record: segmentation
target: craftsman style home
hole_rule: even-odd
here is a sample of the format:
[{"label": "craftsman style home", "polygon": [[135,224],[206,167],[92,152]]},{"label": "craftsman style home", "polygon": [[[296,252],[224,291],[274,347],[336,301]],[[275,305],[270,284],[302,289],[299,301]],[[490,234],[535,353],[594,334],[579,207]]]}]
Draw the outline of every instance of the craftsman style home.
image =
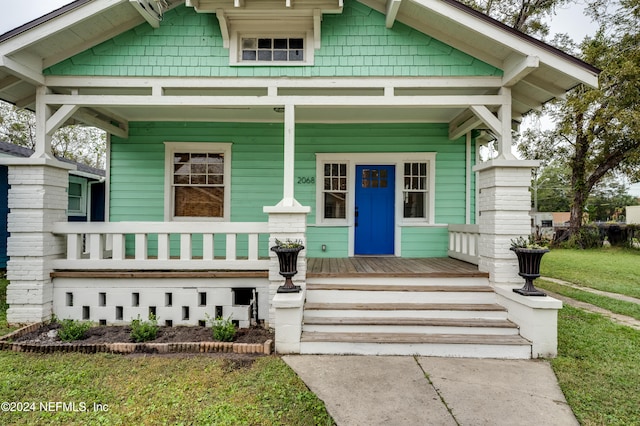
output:
[{"label": "craftsman style home", "polygon": [[[529,233],[530,175],[537,162],[519,160],[511,154],[511,135],[524,114],[580,84],[597,85],[598,70],[552,47],[513,30],[452,0],[78,0],[0,37],[0,99],[37,112],[37,150],[31,158],[2,160],[9,168],[9,205],[8,320],[16,323],[40,321],[53,315],[115,325],[154,313],[163,325],[203,324],[207,317],[230,316],[243,327],[257,321],[276,328],[276,349],[281,352],[398,354],[522,358],[556,354],[556,314],[561,302],[548,297],[525,297],[510,291],[523,285],[509,239]],[[51,156],[50,134],[70,122],[100,127],[109,133],[105,223],[66,223],[68,166]],[[276,240],[303,242],[294,282],[303,288],[300,293],[276,293],[283,280],[272,247]],[[498,155],[480,162],[480,147],[494,142]]]}]

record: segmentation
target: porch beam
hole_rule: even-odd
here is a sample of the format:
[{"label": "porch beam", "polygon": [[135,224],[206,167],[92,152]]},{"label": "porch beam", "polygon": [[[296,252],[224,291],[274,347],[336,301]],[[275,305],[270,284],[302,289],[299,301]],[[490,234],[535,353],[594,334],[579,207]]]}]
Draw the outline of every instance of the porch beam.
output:
[{"label": "porch beam", "polygon": [[76,105],[62,105],[46,122],[46,134],[51,136],[80,108]]},{"label": "porch beam", "polygon": [[504,61],[503,87],[512,87],[533,71],[539,67],[539,58],[534,56],[527,56],[523,58],[521,56],[511,55]]},{"label": "porch beam", "polygon": [[46,85],[50,87],[139,89],[154,86],[160,86],[164,88],[265,88],[269,87],[288,88],[328,89],[337,88],[382,88],[390,86],[397,88],[451,88],[477,88],[498,89],[503,86],[501,77],[490,76],[478,77],[420,77],[408,79],[404,78],[355,77],[338,78],[328,77],[318,78],[311,81],[305,78],[292,78],[288,79],[270,78],[259,79],[255,78],[244,78],[240,79],[227,77],[195,78],[185,77],[159,77],[155,78],[139,77],[81,77],[59,76],[45,76]]},{"label": "porch beam", "polygon": [[469,110],[465,110],[464,112],[460,114],[451,121],[449,127],[449,139],[454,140],[459,138],[474,129],[483,122],[482,119]]},{"label": "porch beam", "polygon": [[476,105],[502,105],[510,101],[503,95],[475,95],[467,96],[457,95],[417,96],[163,96],[117,95],[71,95],[49,94],[45,96],[46,103],[52,105],[77,105],[87,107],[116,106],[137,106],[141,107],[160,106],[183,107],[220,107],[243,106],[269,106],[267,107],[290,105],[314,107],[347,107],[351,106],[374,107],[425,107],[438,108],[442,107],[459,108],[464,108]]},{"label": "porch beam", "polygon": [[392,28],[397,16],[402,0],[387,0],[386,9],[386,15],[385,22],[386,28]]},{"label": "porch beam", "polygon": [[74,118],[83,123],[91,126],[99,128],[113,135],[124,139],[128,139],[128,128],[122,128],[118,126],[112,124],[93,115],[89,112],[85,110],[81,110],[75,113]]},{"label": "porch beam", "polygon": [[473,112],[482,122],[488,126],[491,131],[498,136],[502,135],[502,124],[498,118],[484,105],[473,105],[469,107]]}]

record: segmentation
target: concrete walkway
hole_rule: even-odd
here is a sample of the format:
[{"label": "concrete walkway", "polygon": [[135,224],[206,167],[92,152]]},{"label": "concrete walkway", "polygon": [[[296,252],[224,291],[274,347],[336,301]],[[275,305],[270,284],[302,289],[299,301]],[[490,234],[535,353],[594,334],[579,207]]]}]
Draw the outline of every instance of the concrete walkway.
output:
[{"label": "concrete walkway", "polygon": [[284,360],[319,398],[324,401],[328,411],[339,426],[407,425],[491,425],[526,426],[552,425],[557,426],[578,424],[559,387],[555,375],[547,362],[534,360],[509,360],[382,356],[363,356],[306,355],[302,356],[283,356]]}]

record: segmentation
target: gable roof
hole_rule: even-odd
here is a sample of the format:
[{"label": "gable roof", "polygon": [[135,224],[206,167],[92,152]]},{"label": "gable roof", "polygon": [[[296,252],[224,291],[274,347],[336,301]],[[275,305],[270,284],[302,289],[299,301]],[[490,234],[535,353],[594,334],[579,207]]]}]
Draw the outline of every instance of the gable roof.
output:
[{"label": "gable roof", "polygon": [[[513,116],[518,117],[554,98],[563,96],[567,91],[579,84],[597,86],[598,69],[549,45],[519,32],[454,0],[356,0],[385,15],[388,27],[398,21],[504,71],[505,86],[511,87],[513,94]],[[128,0],[77,0],[66,6],[0,36],[0,98],[22,107],[33,105],[36,86],[47,84],[41,70],[144,23],[144,19]],[[168,0],[169,8],[184,4],[183,0]],[[212,8],[226,0],[207,0]],[[397,7],[386,7],[393,2]]]},{"label": "gable roof", "polygon": [[[69,173],[74,175],[78,175],[95,179],[99,179],[106,176],[105,170],[86,165],[72,160],[60,157],[55,157],[59,160],[66,163],[77,166],[77,170],[70,170]],[[8,156],[22,158],[29,158],[34,154],[34,150],[11,143],[0,141],[0,156]]]}]

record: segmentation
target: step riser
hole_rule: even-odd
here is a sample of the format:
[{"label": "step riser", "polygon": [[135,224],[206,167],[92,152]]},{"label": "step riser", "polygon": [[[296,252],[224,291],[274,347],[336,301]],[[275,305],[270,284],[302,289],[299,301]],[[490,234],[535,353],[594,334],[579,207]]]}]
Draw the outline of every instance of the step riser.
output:
[{"label": "step riser", "polygon": [[421,310],[417,311],[407,310],[400,311],[396,310],[377,311],[369,310],[328,310],[304,310],[304,318],[334,318],[338,317],[359,318],[363,317],[374,318],[397,318],[402,317],[406,318],[457,319],[507,319],[507,311],[469,311],[431,310]]},{"label": "step riser", "polygon": [[361,277],[357,278],[347,277],[322,278],[318,277],[313,277],[307,278],[307,284],[352,284],[375,285],[393,285],[394,283],[402,285],[427,285],[458,286],[488,286],[489,282],[488,278],[480,277],[441,278],[432,278],[418,277],[414,278],[408,277],[375,277]]},{"label": "step riser", "polygon": [[486,358],[515,359],[531,359],[531,345],[487,345],[465,344],[423,344],[349,343],[325,342],[301,342],[301,354],[344,354],[367,355],[409,355],[447,357]]},{"label": "step riser", "polygon": [[468,292],[408,292],[374,291],[332,290],[307,290],[306,301],[309,303],[449,303],[470,304],[474,303],[485,304],[497,303],[495,293],[486,292],[482,293]]},{"label": "step riser", "polygon": [[312,332],[345,333],[351,332],[356,333],[393,333],[397,334],[410,333],[439,334],[466,334],[489,335],[518,335],[518,328],[484,327],[464,327],[442,326],[428,326],[374,325],[331,325],[303,324],[303,331]]}]

